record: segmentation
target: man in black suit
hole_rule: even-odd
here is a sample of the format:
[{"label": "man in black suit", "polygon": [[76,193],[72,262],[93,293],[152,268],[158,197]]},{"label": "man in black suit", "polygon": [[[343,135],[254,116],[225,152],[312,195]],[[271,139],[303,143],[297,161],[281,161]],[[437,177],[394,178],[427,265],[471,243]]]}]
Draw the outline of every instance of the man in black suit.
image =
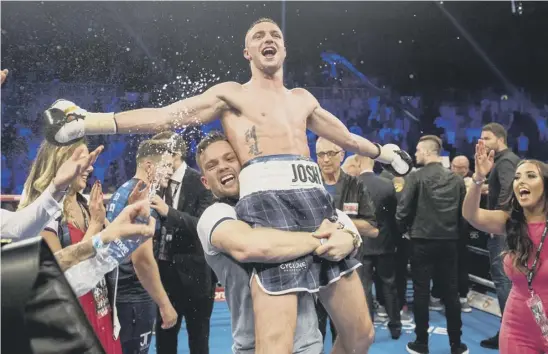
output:
[{"label": "man in black suit", "polygon": [[189,341],[190,354],[209,354],[209,345],[208,345],[211,315],[214,301],[215,281],[212,271],[206,263],[203,250],[197,232],[197,222],[203,211],[214,202],[212,195],[201,183],[199,172],[187,166],[185,160],[187,149],[184,139],[173,132],[164,132],[152,137],[158,140],[170,140],[172,149],[174,172],[166,189],[152,200],[151,205],[161,215],[161,232],[156,238],[156,251],[162,282],[174,307],[179,315],[177,324],[169,329],[161,329],[161,321],[157,321],[156,330],[156,347],[158,354],[177,354],[177,339],[183,317],[185,318]]},{"label": "man in black suit", "polygon": [[446,308],[447,330],[452,354],[465,354],[469,352],[467,346],[461,342],[462,330],[462,321],[458,290],[457,269],[457,244],[464,232],[464,220],[462,216],[462,205],[466,191],[463,179],[447,169],[440,162],[440,152],[442,148],[441,138],[431,135],[420,137],[416,151],[416,162],[421,168],[407,176],[402,194],[396,212],[396,221],[401,232],[408,231],[411,242],[411,270],[414,292],[414,311],[416,340],[407,344],[407,352],[417,354],[427,354],[429,350],[429,314],[430,284],[434,274],[444,274],[439,277],[441,295]]},{"label": "man in black suit", "polygon": [[378,176],[373,172],[374,160],[362,156],[361,163],[362,171],[358,178],[362,181],[369,192],[375,206],[375,212],[379,233],[376,238],[363,238],[362,259],[363,268],[361,272],[363,285],[366,292],[370,314],[374,314],[372,288],[374,281],[374,273],[378,278],[381,286],[376,289],[377,294],[382,293],[386,310],[389,320],[388,326],[393,339],[398,339],[401,334],[400,306],[398,300],[396,281],[396,262],[395,257],[397,241],[401,236],[396,223],[395,217],[397,205],[396,191],[392,182],[385,178]]}]

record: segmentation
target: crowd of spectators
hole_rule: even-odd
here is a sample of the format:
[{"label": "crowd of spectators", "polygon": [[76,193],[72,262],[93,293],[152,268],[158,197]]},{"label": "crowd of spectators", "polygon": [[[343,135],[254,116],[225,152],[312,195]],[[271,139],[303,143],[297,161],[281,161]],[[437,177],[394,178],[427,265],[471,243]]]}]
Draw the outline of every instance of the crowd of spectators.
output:
[{"label": "crowd of spectators", "polygon": [[[421,134],[428,133],[438,134],[443,138],[444,148],[443,155],[454,156],[458,154],[473,157],[475,143],[480,135],[482,126],[489,122],[498,122],[508,130],[510,147],[521,157],[529,150],[528,156],[548,161],[548,102],[533,102],[526,93],[520,92],[511,95],[487,90],[483,92],[466,94],[467,99],[452,100],[444,98],[435,99],[438,105],[432,110],[425,109],[422,95],[396,97],[397,103],[362,83],[356,76],[345,70],[339,70],[337,77],[330,76],[328,65],[315,69],[310,64],[296,74],[288,71],[285,84],[289,87],[305,87],[317,97],[324,108],[331,112],[344,122],[352,132],[383,144],[394,143],[411,152]],[[56,99],[62,97],[76,102],[82,107],[91,111],[108,112],[165,104],[177,99],[175,95],[166,99],[166,90],[161,86],[152,87],[148,92],[128,91],[128,86],[116,84],[106,78],[119,72],[115,68],[98,76],[106,79],[100,82],[67,82],[57,79],[43,82],[54,74],[44,62],[44,70],[11,77],[2,88],[2,194],[21,194],[23,181],[43,136],[41,132],[41,112]],[[135,170],[133,157],[139,142],[147,137],[131,136],[99,136],[88,139],[91,146],[105,145],[106,149],[96,164],[93,176],[89,179],[90,187],[96,179],[101,180],[107,192],[112,191]],[[210,129],[221,127],[214,125],[183,131],[191,150]],[[316,137],[310,131],[308,135],[312,157],[314,154]],[[404,113],[401,107],[408,107],[421,122],[416,121]],[[192,150],[187,160],[191,167],[195,165]]]}]

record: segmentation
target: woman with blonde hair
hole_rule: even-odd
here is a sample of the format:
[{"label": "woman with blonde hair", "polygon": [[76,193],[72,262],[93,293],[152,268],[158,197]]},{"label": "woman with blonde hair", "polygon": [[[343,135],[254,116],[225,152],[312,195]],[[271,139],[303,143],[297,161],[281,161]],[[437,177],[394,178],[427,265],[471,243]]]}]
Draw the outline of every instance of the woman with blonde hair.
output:
[{"label": "woman with blonde hair", "polygon": [[[106,212],[103,202],[103,196],[100,182],[96,181],[91,191],[89,205],[84,197],[80,192],[85,188],[88,177],[93,170],[92,164],[85,170],[81,171],[70,186],[62,203],[63,207],[61,217],[51,222],[44,230],[41,235],[54,253],[65,247],[87,240],[103,230],[106,218]],[[56,146],[44,141],[42,143],[25,184],[23,200],[18,208],[23,208],[37,199],[53,180],[59,167],[70,158],[76,149],[83,146],[82,157],[89,154],[85,140],[82,139],[68,146]],[[109,302],[107,286],[104,277],[94,289],[79,298],[81,305],[105,350],[109,354],[122,354],[120,341],[113,338],[112,308]],[[102,150],[102,146],[97,149]]]}]

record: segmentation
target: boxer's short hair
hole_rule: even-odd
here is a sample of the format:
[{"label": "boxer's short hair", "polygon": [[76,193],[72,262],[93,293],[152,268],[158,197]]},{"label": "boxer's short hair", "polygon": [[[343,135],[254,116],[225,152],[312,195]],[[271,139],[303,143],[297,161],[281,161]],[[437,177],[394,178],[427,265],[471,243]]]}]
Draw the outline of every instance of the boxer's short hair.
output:
[{"label": "boxer's short hair", "polygon": [[171,131],[165,131],[160,133],[159,133],[152,137],[152,140],[167,140],[172,154],[180,154],[182,160],[185,160],[187,156],[187,146],[186,142],[183,137],[176,133]]},{"label": "boxer's short hair", "polygon": [[250,30],[251,31],[252,28],[261,23],[262,23],[266,22],[271,23],[279,27],[278,23],[273,20],[269,18],[263,17],[264,18],[260,18],[252,23],[249,28],[247,32],[248,34]]},{"label": "boxer's short hair", "polygon": [[197,146],[196,149],[196,154],[195,159],[197,164],[199,165],[200,163],[200,159],[201,155],[205,150],[209,146],[215,142],[224,141],[228,142],[227,138],[222,132],[218,131],[212,131],[203,138]]},{"label": "boxer's short hair", "polygon": [[166,140],[156,140],[150,139],[152,140],[146,140],[141,142],[137,150],[136,157],[137,163],[145,159],[150,159],[156,161],[160,160],[163,155],[167,153],[172,154],[170,149],[169,144]]},{"label": "boxer's short hair", "polygon": [[264,18],[260,18],[252,23],[246,33],[245,39],[246,39],[245,43],[243,44],[247,45],[247,36],[252,29],[258,24],[266,22],[271,23],[275,25],[280,28],[280,27],[277,22],[269,18],[263,17]]},{"label": "boxer's short hair", "polygon": [[487,123],[482,129],[482,131],[486,131],[490,132],[498,138],[502,138],[504,143],[506,144],[507,142],[507,134],[506,130],[501,124],[497,123]]},{"label": "boxer's short hair", "polygon": [[419,140],[419,142],[423,142],[425,141],[432,142],[432,151],[439,155],[442,149],[443,145],[442,140],[438,137],[434,135],[424,135],[426,136],[422,136]]}]

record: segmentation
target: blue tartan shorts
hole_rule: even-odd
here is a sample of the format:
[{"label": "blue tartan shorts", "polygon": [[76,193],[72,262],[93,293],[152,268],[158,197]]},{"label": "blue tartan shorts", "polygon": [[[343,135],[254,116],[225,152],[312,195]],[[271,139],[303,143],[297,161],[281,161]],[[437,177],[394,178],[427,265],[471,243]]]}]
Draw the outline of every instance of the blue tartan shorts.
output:
[{"label": "blue tartan shorts", "polygon": [[[322,184],[317,187],[299,189],[258,191],[241,197],[236,206],[237,219],[244,221],[253,227],[266,227],[289,231],[314,232],[321,224],[324,219],[337,220],[337,215],[333,200]],[[257,274],[259,283],[265,292],[274,295],[296,292],[308,292],[313,293],[337,280],[342,276],[353,271],[361,265],[356,259],[347,259],[336,262],[328,261],[312,254],[294,260],[279,264],[271,264],[253,263],[253,274]],[[308,161],[308,165],[314,162]]]}]

